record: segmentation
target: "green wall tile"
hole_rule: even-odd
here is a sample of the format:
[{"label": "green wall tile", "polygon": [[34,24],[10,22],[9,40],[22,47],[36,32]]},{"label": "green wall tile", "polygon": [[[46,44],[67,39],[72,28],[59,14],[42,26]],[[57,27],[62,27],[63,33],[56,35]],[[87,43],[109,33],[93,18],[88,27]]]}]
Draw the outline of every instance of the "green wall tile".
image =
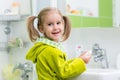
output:
[{"label": "green wall tile", "polygon": [[89,27],[87,26],[91,27],[95,26],[99,26],[99,22],[98,18],[88,17],[84,17],[83,20],[83,27]]},{"label": "green wall tile", "polygon": [[113,27],[110,25],[114,25],[113,24],[112,18],[100,18],[99,21],[101,27]]},{"label": "green wall tile", "polygon": [[79,27],[83,25],[82,21],[82,17],[78,16],[70,16],[69,14],[68,18],[69,17],[71,21],[72,27]]}]

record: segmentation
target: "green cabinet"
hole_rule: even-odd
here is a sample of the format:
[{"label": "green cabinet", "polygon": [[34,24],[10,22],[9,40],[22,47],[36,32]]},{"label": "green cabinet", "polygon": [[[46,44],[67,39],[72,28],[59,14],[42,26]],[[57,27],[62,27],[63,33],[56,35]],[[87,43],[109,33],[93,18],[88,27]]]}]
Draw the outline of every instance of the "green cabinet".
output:
[{"label": "green cabinet", "polygon": [[[98,16],[96,17],[92,16],[94,17],[88,16],[84,16],[77,14],[73,14],[71,15],[72,14],[67,14],[67,15],[70,19],[72,23],[72,27],[76,28],[79,27],[113,27],[113,1],[111,0],[98,0]],[[94,0],[93,1],[91,0],[91,3],[92,1],[94,5]],[[78,0],[79,2],[80,4],[80,0]]]}]

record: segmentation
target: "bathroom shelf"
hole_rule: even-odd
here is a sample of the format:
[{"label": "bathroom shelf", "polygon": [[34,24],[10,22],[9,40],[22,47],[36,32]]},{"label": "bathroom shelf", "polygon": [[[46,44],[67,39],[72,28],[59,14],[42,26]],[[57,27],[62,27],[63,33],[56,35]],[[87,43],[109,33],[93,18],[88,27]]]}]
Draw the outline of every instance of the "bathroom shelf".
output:
[{"label": "bathroom shelf", "polygon": [[22,19],[21,18],[21,16],[19,15],[0,15],[0,21],[14,21]]}]

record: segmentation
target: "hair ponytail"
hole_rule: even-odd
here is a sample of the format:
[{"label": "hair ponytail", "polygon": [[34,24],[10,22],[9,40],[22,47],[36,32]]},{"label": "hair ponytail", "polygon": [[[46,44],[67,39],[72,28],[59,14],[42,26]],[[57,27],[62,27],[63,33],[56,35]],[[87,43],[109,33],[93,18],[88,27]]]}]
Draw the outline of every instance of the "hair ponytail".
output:
[{"label": "hair ponytail", "polygon": [[27,27],[30,40],[33,42],[38,38],[40,37],[39,32],[35,29],[34,22],[35,18],[38,18],[35,16],[30,16],[29,18],[28,16],[27,23]]},{"label": "hair ponytail", "polygon": [[65,28],[64,29],[63,40],[64,42],[67,38],[68,40],[69,35],[70,37],[71,28],[71,24],[69,18],[67,16],[63,16],[64,24]]}]

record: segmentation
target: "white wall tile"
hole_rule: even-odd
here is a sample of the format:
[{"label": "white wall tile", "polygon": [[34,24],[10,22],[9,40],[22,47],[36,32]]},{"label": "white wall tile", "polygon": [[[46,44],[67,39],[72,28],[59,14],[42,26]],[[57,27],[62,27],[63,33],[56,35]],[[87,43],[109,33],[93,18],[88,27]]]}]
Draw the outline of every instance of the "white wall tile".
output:
[{"label": "white wall tile", "polygon": [[0,51],[0,80],[3,80],[2,71],[2,70],[8,63],[8,55],[6,51]]}]

